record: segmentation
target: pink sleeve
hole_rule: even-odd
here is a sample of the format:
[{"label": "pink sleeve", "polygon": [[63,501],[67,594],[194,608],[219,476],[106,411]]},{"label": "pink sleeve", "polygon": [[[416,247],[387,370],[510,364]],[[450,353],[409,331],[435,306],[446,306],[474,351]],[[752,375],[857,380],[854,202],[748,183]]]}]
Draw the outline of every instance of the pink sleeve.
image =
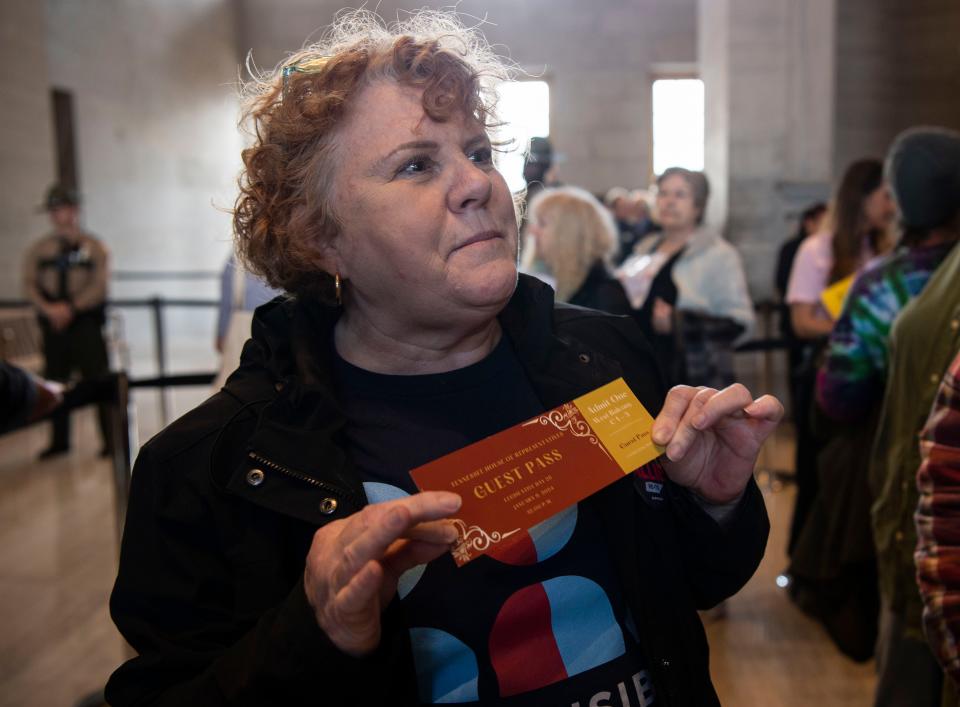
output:
[{"label": "pink sleeve", "polygon": [[791,271],[785,300],[788,304],[801,303],[818,303],[826,283],[829,267],[822,253],[822,236],[816,235],[806,239],[799,249]]}]

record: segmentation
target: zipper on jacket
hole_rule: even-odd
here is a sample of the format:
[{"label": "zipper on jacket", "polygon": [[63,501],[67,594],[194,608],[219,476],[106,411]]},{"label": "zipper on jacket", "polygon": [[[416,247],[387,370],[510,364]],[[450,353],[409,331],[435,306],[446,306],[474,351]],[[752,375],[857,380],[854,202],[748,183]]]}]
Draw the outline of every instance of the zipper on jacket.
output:
[{"label": "zipper on jacket", "polygon": [[353,493],[326,483],[304,473],[296,471],[265,458],[255,452],[248,452],[248,457],[258,464],[284,475],[323,490],[328,493],[342,497],[349,501],[354,503],[358,508],[364,504],[357,504]]}]

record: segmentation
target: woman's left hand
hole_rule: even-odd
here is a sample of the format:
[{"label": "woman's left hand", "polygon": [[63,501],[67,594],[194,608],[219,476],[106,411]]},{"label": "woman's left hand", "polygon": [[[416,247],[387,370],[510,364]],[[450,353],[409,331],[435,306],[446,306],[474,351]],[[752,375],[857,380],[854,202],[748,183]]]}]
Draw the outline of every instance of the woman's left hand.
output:
[{"label": "woman's left hand", "polygon": [[761,446],[778,424],[784,413],[783,405],[774,396],[766,395],[754,400],[749,390],[741,384],[735,384],[720,391],[704,387],[676,386],[669,391],[662,410],[655,420],[652,433],[654,443],[667,447],[664,467],[668,476],[676,483],[689,488],[707,502],[715,504],[731,503],[741,495],[752,475]]},{"label": "woman's left hand", "polygon": [[660,297],[655,298],[651,315],[651,325],[655,332],[662,335],[667,335],[673,332],[673,307]]}]

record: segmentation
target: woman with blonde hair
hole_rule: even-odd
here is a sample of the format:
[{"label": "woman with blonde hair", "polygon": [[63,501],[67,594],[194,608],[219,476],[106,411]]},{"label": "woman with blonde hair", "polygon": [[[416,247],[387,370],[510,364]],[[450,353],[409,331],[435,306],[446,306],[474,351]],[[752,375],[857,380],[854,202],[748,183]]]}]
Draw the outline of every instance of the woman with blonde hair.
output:
[{"label": "woman with blonde hair", "polygon": [[536,257],[541,261],[554,281],[557,300],[572,304],[617,314],[630,314],[631,308],[621,285],[610,273],[611,258],[617,247],[616,231],[611,214],[589,193],[575,186],[546,189],[536,196],[530,205],[531,220],[529,228]]}]

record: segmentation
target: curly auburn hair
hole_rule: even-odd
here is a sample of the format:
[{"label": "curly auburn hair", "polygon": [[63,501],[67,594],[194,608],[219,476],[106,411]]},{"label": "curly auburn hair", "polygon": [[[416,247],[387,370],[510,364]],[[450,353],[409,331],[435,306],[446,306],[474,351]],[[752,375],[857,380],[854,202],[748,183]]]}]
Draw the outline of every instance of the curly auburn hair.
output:
[{"label": "curly auburn hair", "polygon": [[321,40],[294,54],[269,73],[257,76],[243,88],[246,98],[241,124],[252,125],[253,145],[242,152],[243,168],[239,178],[239,193],[233,214],[236,253],[247,268],[275,287],[294,294],[317,296],[329,302],[333,291],[333,277],[319,266],[320,247],[339,233],[339,219],[332,209],[335,137],[344,120],[358,119],[348,114],[351,100],[366,86],[379,81],[390,81],[421,90],[424,113],[439,123],[461,114],[473,116],[489,131],[497,126],[495,84],[508,77],[508,70],[477,29],[467,29],[453,13],[421,10],[388,27],[378,15],[364,9],[341,12]]}]

